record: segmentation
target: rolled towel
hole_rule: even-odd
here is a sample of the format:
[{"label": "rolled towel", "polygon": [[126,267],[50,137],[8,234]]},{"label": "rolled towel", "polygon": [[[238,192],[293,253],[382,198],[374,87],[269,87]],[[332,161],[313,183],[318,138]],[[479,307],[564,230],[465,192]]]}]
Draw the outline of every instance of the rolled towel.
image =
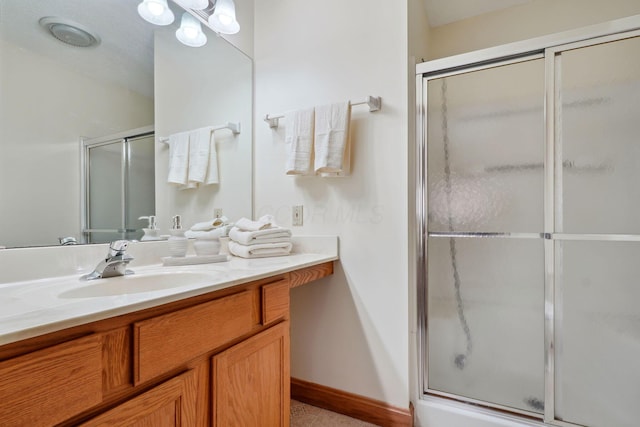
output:
[{"label": "rolled towel", "polygon": [[228,218],[223,216],[223,217],[216,218],[206,221],[194,224],[189,230],[196,231],[208,231],[222,226],[228,224]]},{"label": "rolled towel", "polygon": [[241,244],[248,245],[263,243],[275,243],[290,242],[291,238],[291,232],[289,229],[278,227],[274,227],[256,231],[244,231],[235,226],[229,232],[229,237],[234,241]]},{"label": "rolled towel", "polygon": [[287,112],[285,114],[285,142],[289,148],[288,156],[286,164],[286,174],[291,175],[311,174],[311,159],[313,148],[314,110],[314,108],[307,109]]},{"label": "rolled towel", "polygon": [[292,243],[269,243],[250,245],[243,245],[233,241],[229,241],[229,250],[231,254],[244,258],[258,258],[290,255],[292,247]]},{"label": "rolled towel", "polygon": [[235,226],[244,231],[256,231],[274,227],[276,226],[275,221],[272,215],[265,215],[261,217],[256,221],[253,221],[246,218],[242,218],[235,222]]},{"label": "rolled towel", "polygon": [[334,173],[343,173],[348,169],[345,157],[345,153],[349,146],[348,142],[349,138],[349,131],[351,107],[349,102],[332,104],[316,107],[315,112],[314,165],[314,169],[317,174]]},{"label": "rolled towel", "polygon": [[189,238],[204,239],[204,240],[217,239],[220,237],[227,235],[226,227],[221,227],[206,231],[198,231],[188,230],[184,232],[185,237]]}]

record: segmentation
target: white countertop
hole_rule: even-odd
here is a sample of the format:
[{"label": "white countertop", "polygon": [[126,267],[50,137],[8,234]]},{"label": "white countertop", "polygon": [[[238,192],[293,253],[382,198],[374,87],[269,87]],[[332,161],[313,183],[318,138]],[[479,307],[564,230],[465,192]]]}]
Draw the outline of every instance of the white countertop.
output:
[{"label": "white countertop", "polygon": [[[0,345],[6,344],[83,324],[108,318],[168,303],[245,283],[338,259],[337,250],[326,253],[293,253],[289,256],[249,259],[230,257],[230,261],[208,264],[166,267],[161,264],[153,264],[135,267],[134,280],[147,276],[155,283],[165,283],[164,288],[148,290],[143,287],[132,292],[127,285],[132,283],[135,290],[136,281],[127,282],[130,276],[81,282],[78,275],[62,276],[34,280],[0,283]],[[128,290],[123,294],[111,291],[110,284]],[[177,283],[188,282],[184,285],[174,286],[174,277]],[[97,292],[90,291],[96,289],[102,290]]]}]

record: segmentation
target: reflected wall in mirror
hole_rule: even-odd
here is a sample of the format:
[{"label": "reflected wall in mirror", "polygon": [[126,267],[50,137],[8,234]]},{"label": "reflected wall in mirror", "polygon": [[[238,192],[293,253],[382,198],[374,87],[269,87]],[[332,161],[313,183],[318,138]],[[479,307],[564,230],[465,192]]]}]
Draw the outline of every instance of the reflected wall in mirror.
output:
[{"label": "reflected wall in mirror", "polygon": [[[80,138],[96,138],[146,126],[155,126],[157,138],[178,131],[230,121],[242,121],[243,133],[230,144],[226,144],[224,130],[217,135],[220,167],[220,184],[217,188],[192,190],[177,194],[166,183],[168,147],[156,142],[156,212],[160,229],[167,229],[172,214],[184,214],[184,224],[212,215],[209,205],[235,216],[251,216],[251,116],[252,60],[205,27],[209,49],[185,47],[174,36],[181,19],[169,26],[160,28],[146,22],[136,13],[137,2],[129,0],[0,0],[0,246],[13,247],[58,245],[60,236],[72,236],[81,242],[81,199]],[[62,17],[76,22],[96,33],[101,40],[97,46],[83,48],[67,45],[48,34],[38,22],[44,16]],[[250,171],[239,173],[237,186],[234,176],[224,176],[227,161]],[[216,79],[199,81],[178,72],[182,69],[197,70],[201,76],[216,75]],[[154,42],[157,53],[168,55],[165,60],[154,62]],[[206,120],[196,120],[197,112],[205,111],[210,106]],[[169,2],[177,18],[184,11],[175,4]],[[183,54],[189,56],[190,64],[181,63]],[[154,71],[162,76],[154,85]],[[235,194],[234,198],[222,197],[226,192]],[[166,107],[154,103],[160,98]],[[233,205],[236,200],[240,201],[238,210]],[[232,76],[233,87],[225,76]],[[147,225],[141,220],[137,229]],[[215,87],[214,81],[226,85]]]}]

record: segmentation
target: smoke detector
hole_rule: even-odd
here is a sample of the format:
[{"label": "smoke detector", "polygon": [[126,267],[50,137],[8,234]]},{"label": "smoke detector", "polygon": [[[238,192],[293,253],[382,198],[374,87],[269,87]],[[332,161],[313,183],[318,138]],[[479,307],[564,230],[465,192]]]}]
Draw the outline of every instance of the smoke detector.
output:
[{"label": "smoke detector", "polygon": [[77,47],[89,47],[98,45],[101,41],[99,37],[90,30],[82,25],[68,19],[56,17],[44,17],[39,20],[40,24],[47,32],[60,41],[69,45]]}]

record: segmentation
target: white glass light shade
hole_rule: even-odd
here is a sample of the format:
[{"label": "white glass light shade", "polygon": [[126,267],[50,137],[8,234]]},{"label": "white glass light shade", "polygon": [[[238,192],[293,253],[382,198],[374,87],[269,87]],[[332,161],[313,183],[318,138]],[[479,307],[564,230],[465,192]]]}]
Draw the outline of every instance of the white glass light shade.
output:
[{"label": "white glass light shade", "polygon": [[207,0],[176,0],[177,2],[178,3],[186,8],[196,10],[201,10],[205,9],[209,5],[209,1]]},{"label": "white glass light shade", "polygon": [[191,47],[200,47],[207,43],[207,36],[203,33],[200,22],[193,16],[186,11],[182,16],[180,28],[176,32],[176,36],[179,41],[184,44]]},{"label": "white glass light shade", "polygon": [[235,10],[235,6],[233,0],[217,0],[215,7],[214,13],[209,17],[208,22],[211,27],[217,32],[224,34],[234,34],[240,31],[240,26],[236,19]]},{"label": "white glass light shade", "polygon": [[143,0],[143,2],[138,5],[138,12],[141,17],[152,24],[159,25],[170,25],[174,20],[174,14],[169,8],[166,0]]}]

